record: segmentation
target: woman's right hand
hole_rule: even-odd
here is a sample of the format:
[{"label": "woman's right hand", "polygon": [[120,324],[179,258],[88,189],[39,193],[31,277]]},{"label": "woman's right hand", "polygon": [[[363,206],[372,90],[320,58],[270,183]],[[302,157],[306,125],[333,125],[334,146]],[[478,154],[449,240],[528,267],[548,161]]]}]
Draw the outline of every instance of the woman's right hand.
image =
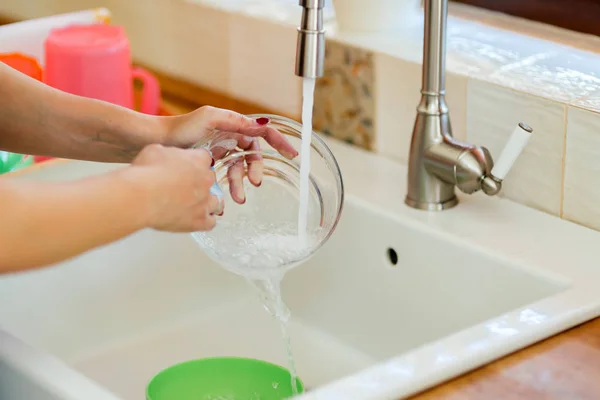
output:
[{"label": "woman's right hand", "polygon": [[140,185],[145,195],[145,201],[148,206],[148,226],[158,230],[176,232],[190,232],[211,230],[215,225],[215,214],[222,212],[221,203],[215,196],[211,195],[210,190],[215,181],[215,175],[211,168],[213,160],[210,154],[204,150],[187,150],[155,144],[145,147],[132,162],[131,171],[138,171],[134,175],[135,182]]}]

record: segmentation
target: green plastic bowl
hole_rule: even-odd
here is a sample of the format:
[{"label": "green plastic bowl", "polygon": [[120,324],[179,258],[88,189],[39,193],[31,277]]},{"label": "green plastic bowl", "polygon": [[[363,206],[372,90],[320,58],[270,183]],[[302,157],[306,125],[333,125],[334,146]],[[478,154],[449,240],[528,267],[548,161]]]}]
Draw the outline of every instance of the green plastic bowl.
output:
[{"label": "green plastic bowl", "polygon": [[12,153],[3,151],[0,151],[0,174],[11,172],[28,166],[33,164],[33,157],[16,153]]},{"label": "green plastic bowl", "polygon": [[[218,357],[193,360],[174,365],[158,373],[149,383],[146,390],[146,400],[282,400],[293,396],[290,371],[280,366],[256,359],[229,357]],[[297,379],[298,393],[303,393],[304,387],[300,379]]]}]

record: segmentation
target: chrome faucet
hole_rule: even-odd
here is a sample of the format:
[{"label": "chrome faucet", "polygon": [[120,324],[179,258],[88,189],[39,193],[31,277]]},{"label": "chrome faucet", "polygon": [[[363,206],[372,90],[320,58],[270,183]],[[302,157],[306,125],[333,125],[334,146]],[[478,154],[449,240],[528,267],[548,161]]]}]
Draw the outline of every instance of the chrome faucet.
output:
[{"label": "chrome faucet", "polygon": [[[417,115],[413,130],[408,163],[408,187],[405,203],[413,208],[432,211],[441,211],[455,206],[458,202],[455,191],[455,187],[464,192],[470,194],[480,190],[489,195],[495,195],[500,192],[503,180],[531,137],[533,130],[524,123],[519,123],[495,165],[488,149],[484,147],[459,142],[453,138],[448,107],[445,100],[445,79],[446,33],[448,0],[424,0],[424,35],[421,100],[417,108]],[[296,59],[296,76],[316,78],[323,75],[324,47],[323,14],[324,0],[300,0],[300,4],[303,8],[301,25],[298,30],[298,37]]]},{"label": "chrome faucet", "polygon": [[324,62],[325,42],[323,24],[323,9],[325,4],[325,0],[300,0],[300,6],[302,6],[302,14],[301,23],[298,29],[295,74],[301,77],[312,78],[317,78],[323,76]]},{"label": "chrome faucet", "polygon": [[424,0],[424,32],[421,100],[417,108],[417,115],[413,131],[409,155],[408,170],[408,188],[405,203],[414,208],[433,211],[443,210],[455,206],[458,202],[455,192],[455,187],[466,193],[473,193],[480,190],[489,195],[494,195],[500,192],[503,180],[531,137],[532,129],[523,123],[519,123],[495,165],[489,151],[484,147],[459,142],[453,138],[448,107],[445,100],[445,79],[446,33],[448,0]]}]

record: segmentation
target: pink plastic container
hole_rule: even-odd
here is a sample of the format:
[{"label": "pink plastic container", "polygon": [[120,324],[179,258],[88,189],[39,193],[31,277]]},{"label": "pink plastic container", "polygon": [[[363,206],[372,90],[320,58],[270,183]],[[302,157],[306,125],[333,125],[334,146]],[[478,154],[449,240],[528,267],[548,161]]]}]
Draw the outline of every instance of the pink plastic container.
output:
[{"label": "pink plastic container", "polygon": [[140,79],[144,86],[140,111],[144,113],[154,115],[158,114],[160,101],[160,89],[157,79],[146,70],[132,67],[129,41],[122,26],[100,24],[76,25],[52,30],[45,41],[45,63],[44,80],[48,85],[72,94],[106,101],[132,109],[134,108],[133,79]]}]

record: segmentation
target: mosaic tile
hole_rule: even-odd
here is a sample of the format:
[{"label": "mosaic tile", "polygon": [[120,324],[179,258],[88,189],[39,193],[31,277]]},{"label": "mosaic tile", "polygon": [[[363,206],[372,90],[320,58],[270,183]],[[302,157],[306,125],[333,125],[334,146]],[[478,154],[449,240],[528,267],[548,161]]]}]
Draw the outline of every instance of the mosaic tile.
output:
[{"label": "mosaic tile", "polygon": [[326,44],[324,76],[318,80],[315,90],[315,99],[313,121],[315,129],[325,134],[372,151],[375,143],[375,108],[373,92],[374,84],[374,76],[373,53],[369,51],[331,41]]}]

